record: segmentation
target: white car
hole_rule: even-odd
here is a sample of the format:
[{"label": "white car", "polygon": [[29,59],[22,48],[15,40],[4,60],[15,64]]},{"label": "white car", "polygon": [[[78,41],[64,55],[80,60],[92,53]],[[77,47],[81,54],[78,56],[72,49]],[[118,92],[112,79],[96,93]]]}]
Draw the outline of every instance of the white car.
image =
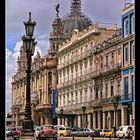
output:
[{"label": "white car", "polygon": [[120,126],[118,132],[117,130],[116,135],[119,139],[120,137],[125,138],[129,136],[131,136],[132,132],[132,127],[134,126]]},{"label": "white car", "polygon": [[41,130],[41,126],[37,126],[33,129],[35,130],[35,135],[37,139],[38,137],[39,131]]}]

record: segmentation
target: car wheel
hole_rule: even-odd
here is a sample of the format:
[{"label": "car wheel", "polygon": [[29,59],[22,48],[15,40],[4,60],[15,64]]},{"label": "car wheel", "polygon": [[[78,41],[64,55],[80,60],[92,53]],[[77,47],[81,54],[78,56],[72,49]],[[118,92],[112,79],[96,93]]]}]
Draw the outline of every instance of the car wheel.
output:
[{"label": "car wheel", "polygon": [[88,135],[88,137],[91,137],[91,135]]},{"label": "car wheel", "polygon": [[60,137],[63,137],[65,135],[61,134],[60,133]]}]

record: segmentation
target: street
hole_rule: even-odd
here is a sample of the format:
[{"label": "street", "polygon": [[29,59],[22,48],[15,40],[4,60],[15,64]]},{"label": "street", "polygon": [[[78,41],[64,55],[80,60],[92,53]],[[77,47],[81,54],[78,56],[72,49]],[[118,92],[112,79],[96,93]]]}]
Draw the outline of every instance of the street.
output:
[{"label": "street", "polygon": [[[119,138],[120,139],[116,138],[102,138],[98,137],[100,138],[95,137],[97,138],[87,137],[76,137],[73,139],[73,137],[58,137],[58,140],[128,140],[129,139],[125,139],[121,138],[123,139]],[[8,137],[8,138],[5,139],[7,140],[13,140],[13,138],[12,137]],[[35,140],[37,140],[36,138]],[[46,140],[47,140],[47,139],[46,138]],[[131,139],[130,138],[130,140],[131,140]]]}]

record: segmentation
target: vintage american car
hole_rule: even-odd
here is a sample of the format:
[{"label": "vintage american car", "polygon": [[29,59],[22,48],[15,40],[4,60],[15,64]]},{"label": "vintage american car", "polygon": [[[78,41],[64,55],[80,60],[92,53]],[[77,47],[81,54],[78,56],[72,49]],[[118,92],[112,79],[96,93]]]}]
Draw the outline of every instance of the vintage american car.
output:
[{"label": "vintage american car", "polygon": [[43,125],[42,127],[41,125],[41,130],[39,132],[38,136],[38,140],[40,140],[44,137],[49,138],[57,138],[57,131],[53,125]]}]

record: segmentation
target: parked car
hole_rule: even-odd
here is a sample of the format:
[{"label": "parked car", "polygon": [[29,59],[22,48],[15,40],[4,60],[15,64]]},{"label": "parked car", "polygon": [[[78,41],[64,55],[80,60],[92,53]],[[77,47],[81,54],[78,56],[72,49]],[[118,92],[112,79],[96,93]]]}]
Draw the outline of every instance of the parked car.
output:
[{"label": "parked car", "polygon": [[104,137],[114,137],[114,129],[109,129],[105,132],[104,133]]},{"label": "parked car", "polygon": [[53,125],[43,125],[42,127],[41,125],[41,130],[39,132],[38,136],[38,140],[41,140],[43,138],[41,137],[53,138],[53,137],[57,138],[57,131]]},{"label": "parked car", "polygon": [[13,135],[14,129],[10,127],[9,127],[7,128],[6,129],[6,135],[7,137],[12,136],[13,138]]},{"label": "parked car", "polygon": [[120,126],[119,130],[116,132],[116,136],[119,138],[122,137],[122,138],[126,138],[130,136],[131,138],[132,136],[132,127],[134,126],[128,126],[130,125],[126,126]]},{"label": "parked car", "polygon": [[107,129],[101,129],[100,132],[100,137],[104,137],[105,132],[107,132]]},{"label": "parked car", "polygon": [[95,135],[95,131],[94,131],[89,128],[82,128],[79,130],[71,132],[71,135],[78,136],[94,136]]},{"label": "parked car", "polygon": [[23,126],[15,126],[14,131],[14,135],[12,136],[16,137],[19,137],[21,133],[22,127]]},{"label": "parked car", "polygon": [[57,131],[57,136],[70,136],[71,134],[71,128],[67,126],[60,126],[56,125],[55,128]]},{"label": "parked car", "polygon": [[38,137],[39,131],[41,130],[41,126],[37,126],[33,129],[35,130],[35,135],[37,139]]}]

